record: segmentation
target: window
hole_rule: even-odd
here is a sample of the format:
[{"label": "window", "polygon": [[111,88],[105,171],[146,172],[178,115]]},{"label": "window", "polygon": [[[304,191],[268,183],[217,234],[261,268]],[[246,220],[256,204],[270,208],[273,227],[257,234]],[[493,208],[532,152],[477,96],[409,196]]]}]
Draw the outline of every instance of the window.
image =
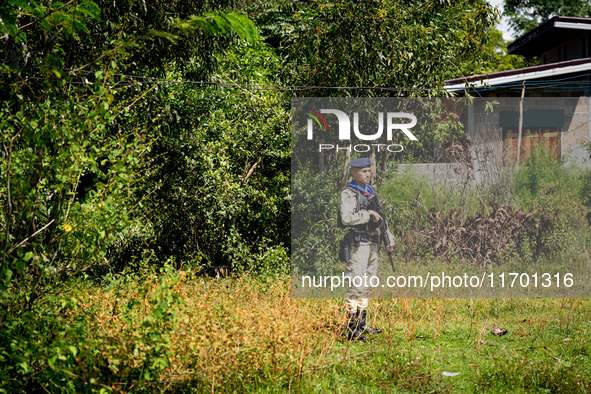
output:
[{"label": "window", "polygon": [[[548,128],[528,128],[523,130],[520,154],[520,162],[527,160],[533,151],[542,147],[548,150],[557,161],[560,157],[560,129],[557,127],[550,127]],[[517,128],[511,128],[503,131],[503,141],[505,153],[505,159],[507,163],[516,162],[517,156],[517,148],[519,134]]]}]

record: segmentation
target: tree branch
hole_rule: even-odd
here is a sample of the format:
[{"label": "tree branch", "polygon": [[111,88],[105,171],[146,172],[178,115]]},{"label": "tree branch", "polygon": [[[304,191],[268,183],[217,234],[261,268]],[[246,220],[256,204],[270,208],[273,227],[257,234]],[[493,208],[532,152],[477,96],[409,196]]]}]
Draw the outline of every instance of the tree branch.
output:
[{"label": "tree branch", "polygon": [[251,167],[247,174],[243,177],[242,182],[245,183],[252,174],[261,161],[262,157],[259,157],[259,158],[255,164]]},{"label": "tree branch", "polygon": [[35,236],[44,230],[52,224],[55,220],[56,219],[52,219],[51,221],[31,235],[23,240],[18,244],[10,249],[8,252],[8,254],[9,254]]},{"label": "tree branch", "polygon": [[14,36],[10,37],[8,33],[1,37],[0,36],[0,40],[8,38],[8,39],[12,38],[13,40],[21,34],[24,30],[25,29],[45,19],[54,13],[59,11],[69,5],[75,2],[77,0],[71,0],[56,9],[52,10],[41,18],[35,20],[19,28],[19,32]]}]

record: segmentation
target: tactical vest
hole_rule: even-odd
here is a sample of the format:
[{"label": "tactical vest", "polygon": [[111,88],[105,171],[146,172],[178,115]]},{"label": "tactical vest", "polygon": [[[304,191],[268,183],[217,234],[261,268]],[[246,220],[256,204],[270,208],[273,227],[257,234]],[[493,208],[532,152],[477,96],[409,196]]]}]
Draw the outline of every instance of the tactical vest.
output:
[{"label": "tactical vest", "polygon": [[[379,223],[373,222],[351,226],[345,226],[341,217],[340,206],[338,212],[337,224],[339,228],[347,228],[356,231],[367,232],[371,232],[375,231],[379,227]],[[370,204],[368,196],[356,189],[351,187],[346,188],[356,193],[356,211],[369,210],[370,208]]]}]

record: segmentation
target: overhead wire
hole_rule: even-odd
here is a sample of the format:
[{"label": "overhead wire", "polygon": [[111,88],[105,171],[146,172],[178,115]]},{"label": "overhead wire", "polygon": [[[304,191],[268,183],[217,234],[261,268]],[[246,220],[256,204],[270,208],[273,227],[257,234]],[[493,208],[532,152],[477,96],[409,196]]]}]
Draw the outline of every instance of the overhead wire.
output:
[{"label": "overhead wire", "polygon": [[[193,85],[198,86],[209,86],[227,89],[239,89],[248,90],[298,92],[317,90],[372,90],[394,92],[441,92],[450,93],[466,91],[472,91],[479,92],[500,89],[522,88],[522,81],[508,82],[503,84],[488,86],[472,86],[468,82],[463,89],[451,91],[445,87],[428,88],[408,87],[364,86],[322,86],[263,84],[240,84],[215,81],[201,81],[173,79],[118,73],[112,75],[121,79],[113,87],[124,87],[139,83],[140,85],[147,84]],[[557,79],[528,81],[527,87],[531,89],[553,88],[558,90],[591,88],[591,81],[572,81],[572,79],[591,76],[591,72]],[[86,79],[82,81],[67,81],[70,84],[84,85],[90,83]],[[79,73],[90,75],[96,75],[97,71],[80,70]],[[46,77],[29,76],[28,79],[42,80],[47,79]]]}]

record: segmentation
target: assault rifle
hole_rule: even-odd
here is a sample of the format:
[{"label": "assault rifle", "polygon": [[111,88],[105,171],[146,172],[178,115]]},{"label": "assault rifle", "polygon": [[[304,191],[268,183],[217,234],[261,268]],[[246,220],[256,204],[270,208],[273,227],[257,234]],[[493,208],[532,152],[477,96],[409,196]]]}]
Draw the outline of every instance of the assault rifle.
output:
[{"label": "assault rifle", "polygon": [[[387,248],[391,245],[389,236],[388,235],[388,225],[380,203],[376,193],[368,198],[369,202],[369,208],[374,211],[380,215],[381,219],[378,223],[378,227],[380,230],[380,241],[383,242],[385,247]],[[392,256],[392,252],[386,249],[391,265],[393,273],[396,272]]]}]

